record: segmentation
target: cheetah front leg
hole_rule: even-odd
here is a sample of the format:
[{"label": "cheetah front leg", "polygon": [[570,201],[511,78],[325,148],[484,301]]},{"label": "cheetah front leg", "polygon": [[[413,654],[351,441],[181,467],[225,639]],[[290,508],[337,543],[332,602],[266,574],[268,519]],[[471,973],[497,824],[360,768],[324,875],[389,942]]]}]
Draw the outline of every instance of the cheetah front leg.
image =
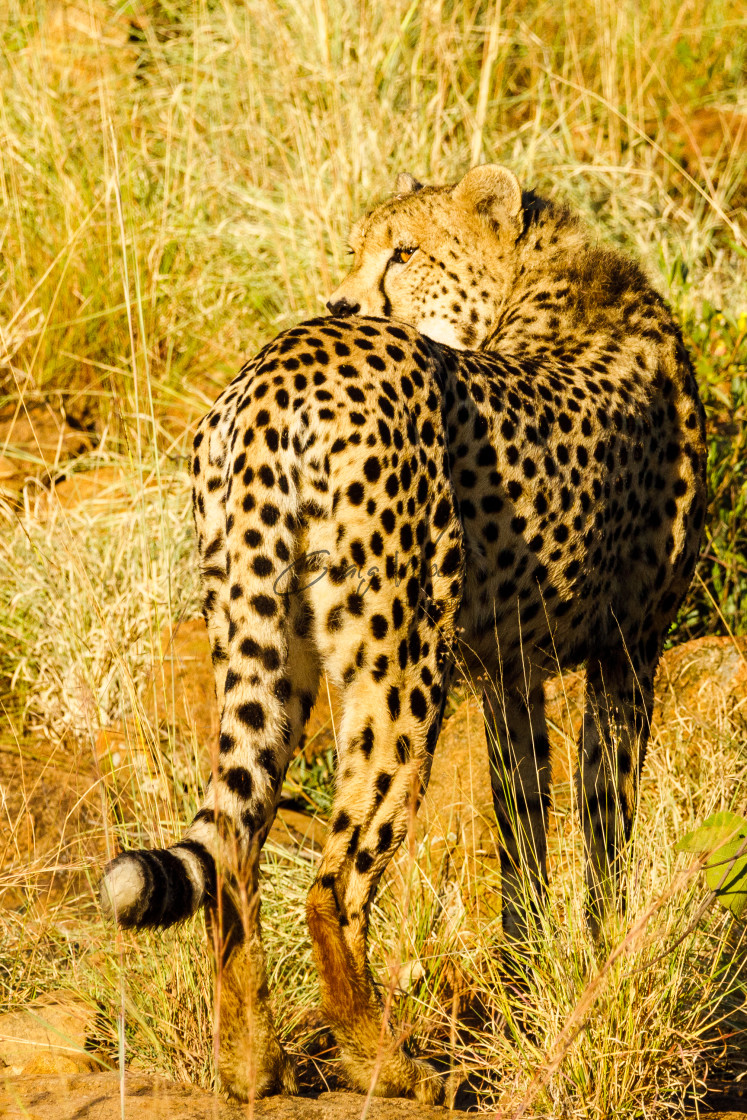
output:
[{"label": "cheetah front leg", "polygon": [[542,680],[536,680],[526,689],[524,685],[496,686],[483,696],[494,807],[499,828],[502,889],[502,920],[506,950],[503,959],[511,976],[520,980],[518,964],[526,954],[530,928],[530,915],[537,912],[543,903],[547,880],[546,857],[546,834],[551,775]]},{"label": "cheetah front leg", "polygon": [[586,864],[587,916],[593,938],[600,939],[607,914],[615,901],[624,909],[625,900],[622,888],[624,860],[635,814],[639,778],[648,741],[653,704],[653,680],[657,659],[645,662],[623,651],[591,660],[587,669],[585,712],[579,745],[579,767],[577,775],[577,794],[584,835]]},{"label": "cheetah front leg", "polygon": [[320,975],[323,1011],[335,1030],[346,1075],[356,1088],[383,1096],[405,1096],[432,1103],[443,1099],[443,1084],[433,1067],[408,1055],[384,1020],[367,958],[369,911],[381,874],[413,822],[418,801],[427,784],[433,748],[439,732],[450,669],[434,672],[430,679],[437,688],[427,700],[410,673],[404,688],[399,688],[396,706],[382,707],[383,694],[365,685],[347,690],[340,736],[341,745],[338,784],[331,829],[319,871],[308,897],[307,910],[315,961]]}]

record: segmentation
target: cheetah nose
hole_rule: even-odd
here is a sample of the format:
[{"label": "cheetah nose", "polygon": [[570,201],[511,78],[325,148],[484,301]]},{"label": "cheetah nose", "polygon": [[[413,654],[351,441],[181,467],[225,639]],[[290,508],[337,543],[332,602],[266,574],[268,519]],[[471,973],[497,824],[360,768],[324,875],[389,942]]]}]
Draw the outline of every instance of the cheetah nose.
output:
[{"label": "cheetah nose", "polygon": [[331,315],[342,317],[353,315],[360,311],[360,303],[350,303],[344,296],[335,301],[329,300],[326,305]]}]

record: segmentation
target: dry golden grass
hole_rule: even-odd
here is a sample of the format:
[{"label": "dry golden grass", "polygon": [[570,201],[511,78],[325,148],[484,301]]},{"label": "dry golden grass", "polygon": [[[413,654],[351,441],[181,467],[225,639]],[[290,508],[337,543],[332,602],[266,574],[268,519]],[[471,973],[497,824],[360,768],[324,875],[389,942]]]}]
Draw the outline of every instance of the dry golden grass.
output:
[{"label": "dry golden grass", "polygon": [[[202,920],[167,933],[118,936],[100,921],[94,900],[98,870],[116,845],[162,844],[177,835],[196,807],[204,745],[186,739],[172,708],[158,726],[148,696],[162,665],[158,625],[193,609],[194,580],[186,524],[187,481],[183,473],[162,474],[160,488],[152,486],[150,470],[99,509],[90,501],[39,522],[32,511],[20,519],[2,554],[33,606],[13,637],[17,650],[24,649],[26,714],[8,711],[0,752],[5,837],[1,872],[0,977],[3,1004],[15,1006],[44,990],[70,987],[99,1007],[96,1047],[115,1066],[122,1041],[128,1063],[207,1085],[214,1084],[210,969]],[[457,1078],[467,1078],[482,1107],[555,1116],[670,1115],[702,1086],[712,1063],[723,1059],[730,1033],[744,1031],[747,979],[735,966],[745,953],[744,930],[716,909],[701,913],[706,888],[674,848],[676,839],[717,808],[747,811],[747,756],[726,707],[700,726],[675,707],[650,748],[630,869],[632,889],[629,917],[598,953],[589,942],[582,911],[580,830],[570,782],[556,785],[551,850],[551,894],[548,915],[536,938],[532,987],[524,1017],[533,1027],[529,1041],[496,971],[500,934],[495,862],[444,863],[440,838],[426,834],[399,870],[412,886],[404,895],[393,876],[377,902],[372,924],[374,965],[395,1020],[424,1052],[450,1062]],[[304,896],[315,874],[315,859],[269,846],[265,853],[264,914],[272,980],[277,987],[280,1028],[304,1066],[307,1085],[337,1084],[333,1053],[311,1060],[305,1050],[320,1038],[313,1013],[319,998],[304,921]],[[101,743],[97,727],[124,719],[125,731],[114,752]],[[82,675],[79,691],[66,686],[62,668],[67,663]],[[555,734],[571,737],[569,714]]]},{"label": "dry golden grass", "polygon": [[[150,700],[162,671],[161,630],[195,611],[196,581],[184,456],[187,428],[249,353],[290,323],[319,311],[344,269],[350,221],[387,191],[400,168],[443,182],[480,159],[508,162],[524,181],[580,206],[600,232],[640,256],[689,328],[713,416],[730,424],[744,404],[745,274],[744,209],[745,22],[725,0],[577,4],[426,1],[420,4],[235,0],[40,3],[0,0],[0,418],[47,400],[91,426],[92,445],[74,469],[107,471],[108,489],[64,506],[35,486],[0,510],[0,1005],[14,1006],[49,988],[71,987],[98,1003],[101,1053],[208,1085],[214,1080],[210,968],[200,923],[161,935],[117,937],[100,922],[94,900],[97,870],[119,843],[162,843],[178,834],[196,805],[201,745],[184,736],[173,711],[158,724]],[[373,958],[397,1023],[415,1023],[419,1045],[470,1075],[482,1107],[569,1117],[670,1116],[701,1083],[730,1030],[744,1029],[745,978],[733,968],[745,946],[740,928],[713,909],[696,921],[704,886],[673,851],[676,839],[718,807],[746,810],[744,743],[722,722],[670,733],[651,748],[631,865],[630,917],[609,945],[610,965],[588,943],[581,912],[580,837],[569,787],[556,791],[551,907],[537,943],[532,1042],[519,1030],[495,969],[499,921],[484,915],[497,886],[491,865],[448,876],[427,838],[419,845],[409,896],[384,889],[373,920]],[[273,980],[294,998],[279,1005],[280,1024],[295,1051],[314,1034],[309,1013],[318,999],[301,912],[314,861],[269,848],[264,909]],[[738,445],[717,454],[732,465],[717,478],[729,551],[715,549],[715,567],[732,566],[717,608],[738,617],[743,497]],[[124,726],[122,750],[107,751],[98,729]],[[305,1066],[334,1083],[334,1065],[322,1058]],[[42,469],[43,447],[25,446],[29,469]]]},{"label": "dry golden grass", "polygon": [[[523,180],[579,203],[605,233],[636,251],[685,310],[703,302],[736,314],[745,311],[744,234],[734,205],[744,205],[745,136],[725,126],[718,110],[744,112],[745,23],[725,0],[660,1],[641,6],[603,0],[591,7],[521,2],[344,4],[339,0],[298,3],[156,0],[119,5],[98,0],[63,0],[31,6],[17,0],[3,0],[0,137],[3,266],[0,299],[6,393],[63,390],[71,410],[81,395],[107,415],[137,410],[143,435],[153,420],[149,396],[163,400],[208,377],[215,386],[240,358],[288,323],[317,312],[345,269],[345,239],[353,218],[390,187],[403,166],[440,182],[459,175],[471,160],[506,160]],[[710,116],[687,129],[694,110]]]}]

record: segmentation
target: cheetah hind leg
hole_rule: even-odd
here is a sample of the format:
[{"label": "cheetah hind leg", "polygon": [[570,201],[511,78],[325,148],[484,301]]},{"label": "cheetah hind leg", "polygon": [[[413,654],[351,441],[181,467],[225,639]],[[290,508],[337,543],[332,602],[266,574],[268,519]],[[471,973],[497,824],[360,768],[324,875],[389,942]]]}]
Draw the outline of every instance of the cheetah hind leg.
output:
[{"label": "cheetah hind leg", "polygon": [[[295,634],[293,658],[285,660],[285,680],[290,684],[290,699],[283,705],[288,728],[282,742],[275,742],[274,781],[252,805],[255,821],[251,833],[242,837],[240,850],[220,893],[220,908],[216,904],[208,911],[208,939],[216,961],[216,995],[218,1050],[218,1070],[223,1088],[233,1097],[244,1102],[276,1093],[297,1094],[298,1086],[294,1065],[281,1045],[272,1016],[260,920],[259,862],[261,848],[274,818],[287,763],[298,746],[319,685],[319,669],[316,651],[311,643],[297,636],[305,627],[305,603],[295,596],[287,607],[286,631]],[[232,715],[231,703],[225,703],[220,728],[231,733],[235,743],[230,756],[233,765],[255,766],[257,745]],[[218,696],[225,695],[225,673],[219,660],[216,667],[216,685]],[[239,641],[229,647],[228,636],[220,634],[221,619],[216,624],[218,636],[238,659]],[[242,666],[239,658],[234,669],[238,674]],[[287,648],[287,638],[278,648]]]},{"label": "cheetah hind leg", "polygon": [[278,1093],[296,1095],[299,1089],[294,1065],[279,1041],[269,1007],[265,959],[259,922],[259,896],[257,892],[237,905],[235,895],[225,890],[223,894],[220,915],[214,907],[208,914],[208,939],[217,950],[218,1016],[217,1028],[219,1043],[218,1063],[221,1081],[232,1097],[245,1101]]},{"label": "cheetah hind leg", "polygon": [[[414,1098],[424,1103],[439,1103],[444,1098],[444,1081],[431,1064],[414,1058],[405,1051],[384,1017],[367,958],[367,937],[370,907],[381,875],[393,853],[412,826],[419,798],[426,785],[443,711],[443,699],[416,719],[408,713],[393,722],[388,711],[382,712],[380,704],[366,705],[364,689],[356,698],[348,689],[339,737],[340,749],[338,784],[330,833],[317,876],[308,896],[307,913],[315,962],[320,976],[323,1011],[334,1029],[345,1074],[355,1088],[381,1096]],[[435,669],[443,698],[448,687],[448,672]]]},{"label": "cheetah hind leg", "polygon": [[[220,906],[214,897],[206,909],[208,950],[215,962],[218,1053],[218,1068],[222,1086],[233,1098],[246,1101],[277,1093],[297,1094],[298,1086],[294,1068],[279,1040],[270,1011],[265,959],[259,918],[258,845],[255,840],[241,872],[245,890],[229,875],[220,886]],[[193,505],[202,572],[203,612],[210,638],[217,698],[224,704],[229,663],[231,610],[226,523],[226,487],[208,490],[202,486],[202,478],[195,476]],[[307,678],[304,682],[313,692],[318,674],[313,653],[301,643],[296,646],[295,669]],[[211,463],[226,455],[226,441],[221,430],[208,425],[210,414],[201,423],[201,431],[208,433]],[[275,812],[275,801],[260,806],[260,817],[265,816],[268,829]],[[295,741],[305,721],[295,710]],[[216,751],[211,768],[214,775],[218,772],[220,760]],[[291,615],[298,615],[299,603],[293,601]],[[231,870],[223,867],[224,877]]]}]

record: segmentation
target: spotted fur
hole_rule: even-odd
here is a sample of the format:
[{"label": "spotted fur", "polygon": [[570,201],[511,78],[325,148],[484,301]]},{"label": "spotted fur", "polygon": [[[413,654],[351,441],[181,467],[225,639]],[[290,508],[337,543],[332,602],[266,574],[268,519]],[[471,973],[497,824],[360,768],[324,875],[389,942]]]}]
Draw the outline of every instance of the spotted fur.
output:
[{"label": "spotted fur", "polygon": [[[327,304],[332,313],[380,315],[415,326],[426,336],[458,348],[495,352],[513,362],[511,393],[488,396],[494,412],[491,443],[498,455],[499,471],[475,480],[466,405],[451,418],[448,433],[452,467],[468,543],[477,495],[496,487],[499,499],[517,494],[524,539],[544,570],[549,562],[567,563],[579,640],[568,660],[587,663],[587,705],[579,750],[578,793],[585,833],[590,924],[597,934],[635,808],[637,777],[645,755],[653,679],[662,640],[688,585],[699,548],[705,505],[705,463],[703,414],[689,358],[671,312],[636,263],[615,250],[596,244],[579,217],[568,208],[523,190],[510,170],[488,164],[469,171],[457,185],[425,187],[409,175],[399,175],[396,195],[359,220],[350,237],[355,265]],[[545,836],[549,773],[541,680],[537,679],[536,654],[523,647],[526,662],[536,666],[533,680],[503,666],[501,687],[489,686],[484,693],[496,812],[504,831],[503,919],[506,935],[522,940],[524,890],[516,871],[523,865],[540,888],[545,878]],[[479,539],[489,563],[508,570],[502,586],[518,597],[525,639],[533,640],[516,575],[526,560],[500,535]],[[494,633],[505,659],[505,622]],[[547,592],[529,606],[546,613]],[[526,404],[521,393],[529,384],[535,397]],[[516,791],[518,773],[527,797]]]},{"label": "spotted fur", "polygon": [[[484,684],[495,804],[502,837],[503,913],[506,938],[518,943],[527,935],[523,881],[539,904],[544,888],[549,766],[542,683],[550,672],[586,661],[588,686],[580,769],[591,921],[599,923],[630,828],[652,704],[652,681],[662,642],[692,575],[704,517],[702,410],[682,340],[666,309],[632,265],[619,264],[617,329],[592,328],[550,268],[546,300],[528,300],[522,351],[520,311],[489,308],[490,285],[484,278],[486,331],[470,343],[494,339],[502,321],[508,343],[476,354],[453,349],[400,323],[359,315],[313,320],[283,334],[246,365],[198,427],[192,468],[196,527],[221,718],[219,758],[203,804],[183,840],[167,851],[123,853],[107,868],[103,896],[123,925],[168,925],[207,903],[222,962],[220,1070],[225,1086],[239,1099],[295,1087],[293,1072],[276,1036],[269,1007],[258,907],[258,854],[273,819],[285,773],[326,671],[342,692],[337,788],[328,841],[306,907],[325,1011],[334,1026],[347,1076],[359,1089],[436,1101],[443,1089],[433,1070],[404,1052],[383,1025],[366,953],[369,908],[382,872],[403,837],[427,779],[455,663]],[[381,215],[391,227],[420,191],[388,203],[365,223],[356,256],[357,296],[333,299],[336,313],[361,304],[368,237]],[[470,202],[473,260],[499,223]],[[553,239],[539,223],[550,211],[531,199],[517,229]],[[586,270],[600,293],[619,258],[591,255]],[[390,302],[375,313],[396,311],[385,269],[374,285]],[[542,302],[553,304],[546,327],[537,327]],[[431,198],[436,225],[441,195],[432,189]]]}]

